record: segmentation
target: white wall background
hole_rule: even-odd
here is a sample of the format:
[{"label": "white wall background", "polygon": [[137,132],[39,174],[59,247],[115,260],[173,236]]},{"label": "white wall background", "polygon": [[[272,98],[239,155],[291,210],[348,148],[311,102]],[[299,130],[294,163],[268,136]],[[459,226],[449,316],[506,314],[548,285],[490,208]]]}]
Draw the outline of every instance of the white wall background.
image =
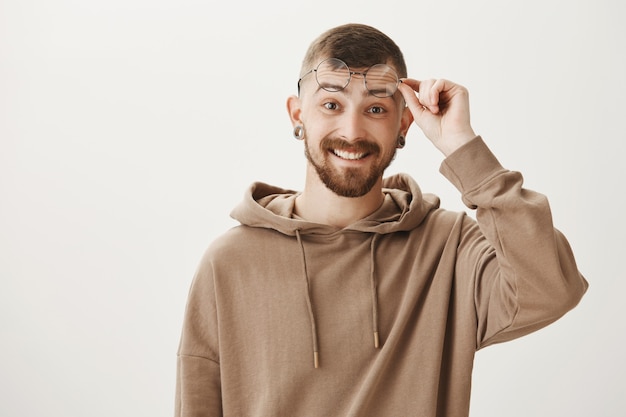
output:
[{"label": "white wall background", "polygon": [[[260,180],[299,190],[305,173],[301,144],[293,140],[285,106],[286,97],[294,93],[301,59],[311,40],[328,27],[349,22],[369,23],[385,31],[402,47],[413,78],[447,77],[469,87],[474,124],[506,167],[524,172],[527,187],[549,195],[557,227],[567,234],[591,288],[579,307],[551,326],[522,339],[483,350],[477,354],[472,404],[472,416],[623,416],[626,405],[624,391],[626,319],[622,306],[625,292],[624,158],[626,135],[626,33],[624,4],[618,0],[434,1],[244,1],[225,3],[194,0],[0,0],[0,385],[0,416],[67,416],[171,416],[173,412],[175,357],[187,290],[200,255],[211,240],[234,224],[227,216],[251,181]],[[414,126],[407,145],[390,169],[415,175],[424,190],[438,193],[449,209],[464,209],[456,192],[437,171],[442,158]]]}]

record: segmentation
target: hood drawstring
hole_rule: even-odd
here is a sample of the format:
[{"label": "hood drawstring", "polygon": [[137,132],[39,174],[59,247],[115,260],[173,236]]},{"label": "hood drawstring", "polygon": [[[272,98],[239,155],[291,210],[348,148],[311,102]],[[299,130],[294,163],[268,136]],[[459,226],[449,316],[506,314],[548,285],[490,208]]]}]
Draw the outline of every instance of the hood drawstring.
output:
[{"label": "hood drawstring", "polygon": [[311,287],[308,275],[305,253],[299,229],[294,230],[300,247],[302,264],[306,285],[306,298],[309,315],[311,326],[313,345],[314,365],[315,369],[319,367],[319,358],[318,339],[315,316],[313,310],[312,306],[311,293]]},{"label": "hood drawstring", "polygon": [[371,264],[370,273],[372,304],[373,327],[374,341],[374,346],[377,350],[380,345],[379,333],[378,324],[378,293],[376,277],[375,272],[375,245],[378,235],[379,234],[374,234],[371,241],[370,250],[370,260]]},{"label": "hood drawstring", "polygon": [[[313,346],[313,351],[314,367],[319,369],[319,354],[318,337],[315,317],[312,305],[311,287],[307,267],[305,251],[301,236],[300,230],[296,228],[295,232],[298,243],[300,247],[302,267],[306,285],[306,299],[311,327]],[[375,250],[378,234],[373,234],[370,246],[370,276],[371,290],[372,312],[372,320],[374,340],[374,346],[377,350],[380,345],[378,322],[378,291],[376,278],[375,261]]]}]

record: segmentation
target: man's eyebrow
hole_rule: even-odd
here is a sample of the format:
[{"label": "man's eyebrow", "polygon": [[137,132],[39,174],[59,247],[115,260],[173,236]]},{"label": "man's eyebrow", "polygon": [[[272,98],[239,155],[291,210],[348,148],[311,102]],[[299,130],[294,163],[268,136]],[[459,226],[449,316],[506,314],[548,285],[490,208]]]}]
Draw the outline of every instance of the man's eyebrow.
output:
[{"label": "man's eyebrow", "polygon": [[335,89],[336,87],[337,91],[329,91],[325,89],[318,83],[317,87],[316,87],[315,91],[313,91],[312,95],[316,95],[326,93],[339,93],[344,91],[342,90],[341,90],[337,89],[338,87],[336,86],[325,85],[325,87],[334,87]]},{"label": "man's eyebrow", "polygon": [[[326,84],[323,86],[318,83],[317,87],[313,94],[317,94],[323,91],[333,93],[341,93],[345,96],[349,94],[345,90],[349,87],[340,88],[340,86],[335,86],[330,84]],[[380,89],[372,90],[364,89],[362,92],[362,96],[366,98],[368,97],[372,97],[383,98],[379,96],[386,93],[386,89]],[[324,87],[328,87],[336,89],[336,91],[329,91],[324,89]],[[385,96],[385,98],[391,97],[393,96]],[[380,94],[377,96],[374,94]]]},{"label": "man's eyebrow", "polygon": [[387,93],[387,89],[382,89],[370,90],[366,89],[366,92],[363,94],[366,96],[373,95],[371,96],[382,97],[380,96]]},{"label": "man's eyebrow", "polygon": [[340,85],[335,85],[328,83],[323,84],[323,85],[318,82],[318,89],[320,89],[321,88],[326,90],[327,91],[326,89],[329,88],[331,89],[331,92],[337,92],[342,91],[346,88]]}]

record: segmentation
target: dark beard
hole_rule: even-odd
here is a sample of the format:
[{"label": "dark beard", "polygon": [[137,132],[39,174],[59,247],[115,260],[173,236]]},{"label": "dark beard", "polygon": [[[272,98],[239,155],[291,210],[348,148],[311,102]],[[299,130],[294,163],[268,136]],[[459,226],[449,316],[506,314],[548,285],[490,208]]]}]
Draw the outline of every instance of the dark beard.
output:
[{"label": "dark beard", "polygon": [[381,151],[379,146],[375,143],[363,141],[351,144],[339,139],[334,139],[324,138],[320,144],[320,150],[323,160],[319,161],[315,161],[309,151],[309,145],[305,138],[305,155],[307,159],[315,169],[317,174],[326,187],[339,196],[353,198],[362,196],[368,193],[382,176],[385,170],[391,163],[395,157],[395,148],[392,154],[387,156],[378,164],[373,164],[367,173],[363,175],[361,170],[356,168],[343,170],[343,173],[336,171],[333,167],[326,163],[326,158],[330,149],[349,149],[358,152],[365,152],[375,157],[379,155]]}]

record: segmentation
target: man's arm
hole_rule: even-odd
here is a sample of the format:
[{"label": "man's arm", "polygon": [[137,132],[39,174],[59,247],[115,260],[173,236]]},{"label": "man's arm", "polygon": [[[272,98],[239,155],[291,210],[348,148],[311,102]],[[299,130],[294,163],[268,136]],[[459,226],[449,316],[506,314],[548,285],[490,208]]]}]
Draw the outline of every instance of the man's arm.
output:
[{"label": "man's arm", "polygon": [[175,417],[217,417],[222,415],[221,402],[220,371],[219,364],[207,358],[191,356],[179,354],[177,365],[176,393],[175,402]]},{"label": "man's arm", "polygon": [[554,228],[547,198],[539,193],[523,188],[523,179],[521,173],[505,170],[480,138],[475,135],[470,123],[468,92],[465,88],[446,80],[419,81],[405,78],[399,88],[416,123],[432,143],[447,157],[442,164],[441,171],[460,191],[465,204],[476,211],[478,224],[468,221],[461,240],[456,269],[457,279],[473,279],[478,328],[477,347],[512,339],[531,332],[556,320],[577,304],[589,285],[578,271],[570,246],[564,236]]},{"label": "man's arm", "polygon": [[184,318],[183,327],[178,354],[175,407],[175,417],[217,417],[222,415],[222,407],[218,340],[218,331],[214,284],[210,263],[206,261],[206,254],[193,280],[189,294]]},{"label": "man's arm", "polygon": [[548,199],[542,194],[523,188],[523,179],[521,173],[504,169],[478,136],[446,158],[441,166],[441,171],[461,192],[464,203],[471,209],[476,209],[477,224],[471,220],[467,222],[459,245],[456,269],[457,279],[472,279],[477,320],[477,348],[522,336],[552,323],[576,305],[587,289],[587,283],[578,270],[573,254],[565,237],[553,225]]}]

